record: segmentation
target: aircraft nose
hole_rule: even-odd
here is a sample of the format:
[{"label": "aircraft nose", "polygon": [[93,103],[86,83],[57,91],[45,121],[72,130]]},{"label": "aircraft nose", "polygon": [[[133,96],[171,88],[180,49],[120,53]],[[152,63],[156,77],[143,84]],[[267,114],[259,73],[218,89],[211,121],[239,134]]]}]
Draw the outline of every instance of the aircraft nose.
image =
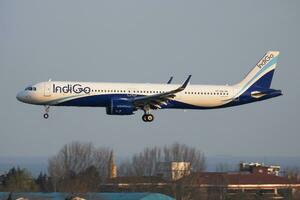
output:
[{"label": "aircraft nose", "polygon": [[25,102],[25,95],[23,91],[19,92],[16,96],[17,100],[22,101],[20,102]]}]

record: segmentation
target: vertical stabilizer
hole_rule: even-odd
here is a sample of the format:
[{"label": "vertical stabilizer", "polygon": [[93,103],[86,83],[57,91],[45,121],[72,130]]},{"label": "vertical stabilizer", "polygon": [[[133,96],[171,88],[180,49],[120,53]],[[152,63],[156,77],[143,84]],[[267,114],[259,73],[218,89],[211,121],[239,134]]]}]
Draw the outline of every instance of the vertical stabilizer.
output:
[{"label": "vertical stabilizer", "polygon": [[236,84],[235,87],[238,88],[238,91],[236,95],[237,97],[246,91],[251,87],[262,88],[266,89],[270,88],[274,72],[276,67],[279,54],[279,51],[268,51],[262,58],[255,66],[240,83]]}]

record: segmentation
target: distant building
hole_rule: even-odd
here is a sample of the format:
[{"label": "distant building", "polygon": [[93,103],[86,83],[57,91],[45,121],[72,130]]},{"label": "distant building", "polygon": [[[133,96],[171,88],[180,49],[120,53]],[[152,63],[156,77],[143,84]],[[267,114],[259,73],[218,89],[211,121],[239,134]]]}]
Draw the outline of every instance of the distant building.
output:
[{"label": "distant building", "polygon": [[191,175],[178,180],[178,184],[183,186],[188,192],[191,188],[200,190],[207,195],[210,193],[215,193],[219,192],[223,194],[226,193],[227,196],[233,196],[240,193],[257,194],[272,196],[277,198],[285,195],[299,191],[300,187],[300,182],[294,180],[290,180],[286,178],[265,173],[260,173],[258,170],[253,173],[245,173],[241,172],[233,173],[224,173],[206,172],[192,173]]},{"label": "distant building", "polygon": [[262,197],[265,199],[281,199],[292,196],[299,195],[300,191],[300,180],[292,180],[284,177],[278,176],[280,166],[265,166],[257,163],[243,164],[240,165],[240,171],[232,173],[202,172],[196,172],[192,173],[190,163],[178,162],[170,162],[168,163],[158,163],[157,168],[157,176],[125,177],[117,177],[108,179],[106,184],[102,187],[105,191],[110,192],[157,192],[173,196],[177,199],[186,199],[184,198],[199,199],[199,195],[202,199],[224,199],[228,197],[235,197],[239,198],[238,195],[246,195],[253,196],[253,198]]},{"label": "distant building", "polygon": [[148,186],[156,186],[160,187],[161,186],[165,186],[171,183],[172,182],[167,181],[164,179],[160,177],[156,176],[124,176],[122,177],[118,177],[112,178],[107,180],[106,186],[111,186],[116,188],[123,189],[130,188],[128,189],[135,187],[133,188],[143,187],[148,188]]},{"label": "distant building", "polygon": [[101,186],[101,191],[104,192],[146,192],[163,193],[163,194],[172,196],[173,192],[172,190],[173,184],[173,182],[168,181],[162,178],[163,177],[153,176],[125,176],[121,177],[117,177],[113,178],[107,180],[105,184]]},{"label": "distant building", "polygon": [[191,166],[190,162],[158,162],[156,166],[156,172],[157,176],[160,176],[165,179],[169,181],[175,181],[181,178],[190,174],[191,172]]},{"label": "distant building", "polygon": [[245,172],[256,173],[256,172],[261,173],[273,175],[279,176],[280,168],[280,166],[265,166],[264,164],[258,163],[240,163],[240,170],[241,172]]}]

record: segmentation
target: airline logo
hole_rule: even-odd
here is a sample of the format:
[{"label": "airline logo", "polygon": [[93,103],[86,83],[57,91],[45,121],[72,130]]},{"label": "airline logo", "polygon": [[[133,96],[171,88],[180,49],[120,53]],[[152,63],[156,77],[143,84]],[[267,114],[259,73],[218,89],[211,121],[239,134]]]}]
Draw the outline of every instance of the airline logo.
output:
[{"label": "airline logo", "polygon": [[84,87],[80,84],[76,84],[72,85],[70,84],[63,86],[56,86],[54,83],[53,86],[53,93],[74,93],[78,94],[82,93],[89,94],[91,92],[91,88],[89,87]]},{"label": "airline logo", "polygon": [[275,56],[272,54],[269,55],[267,55],[257,64],[257,68],[258,67],[261,69]]}]

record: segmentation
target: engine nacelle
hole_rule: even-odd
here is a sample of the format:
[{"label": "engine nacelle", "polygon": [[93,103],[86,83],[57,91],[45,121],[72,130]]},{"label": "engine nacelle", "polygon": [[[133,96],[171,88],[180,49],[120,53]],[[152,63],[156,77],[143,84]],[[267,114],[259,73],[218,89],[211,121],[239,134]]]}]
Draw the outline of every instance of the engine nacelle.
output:
[{"label": "engine nacelle", "polygon": [[135,113],[133,112],[137,110],[136,109],[134,105],[129,100],[123,99],[112,99],[109,107],[106,107],[106,113],[109,115],[131,115]]}]

